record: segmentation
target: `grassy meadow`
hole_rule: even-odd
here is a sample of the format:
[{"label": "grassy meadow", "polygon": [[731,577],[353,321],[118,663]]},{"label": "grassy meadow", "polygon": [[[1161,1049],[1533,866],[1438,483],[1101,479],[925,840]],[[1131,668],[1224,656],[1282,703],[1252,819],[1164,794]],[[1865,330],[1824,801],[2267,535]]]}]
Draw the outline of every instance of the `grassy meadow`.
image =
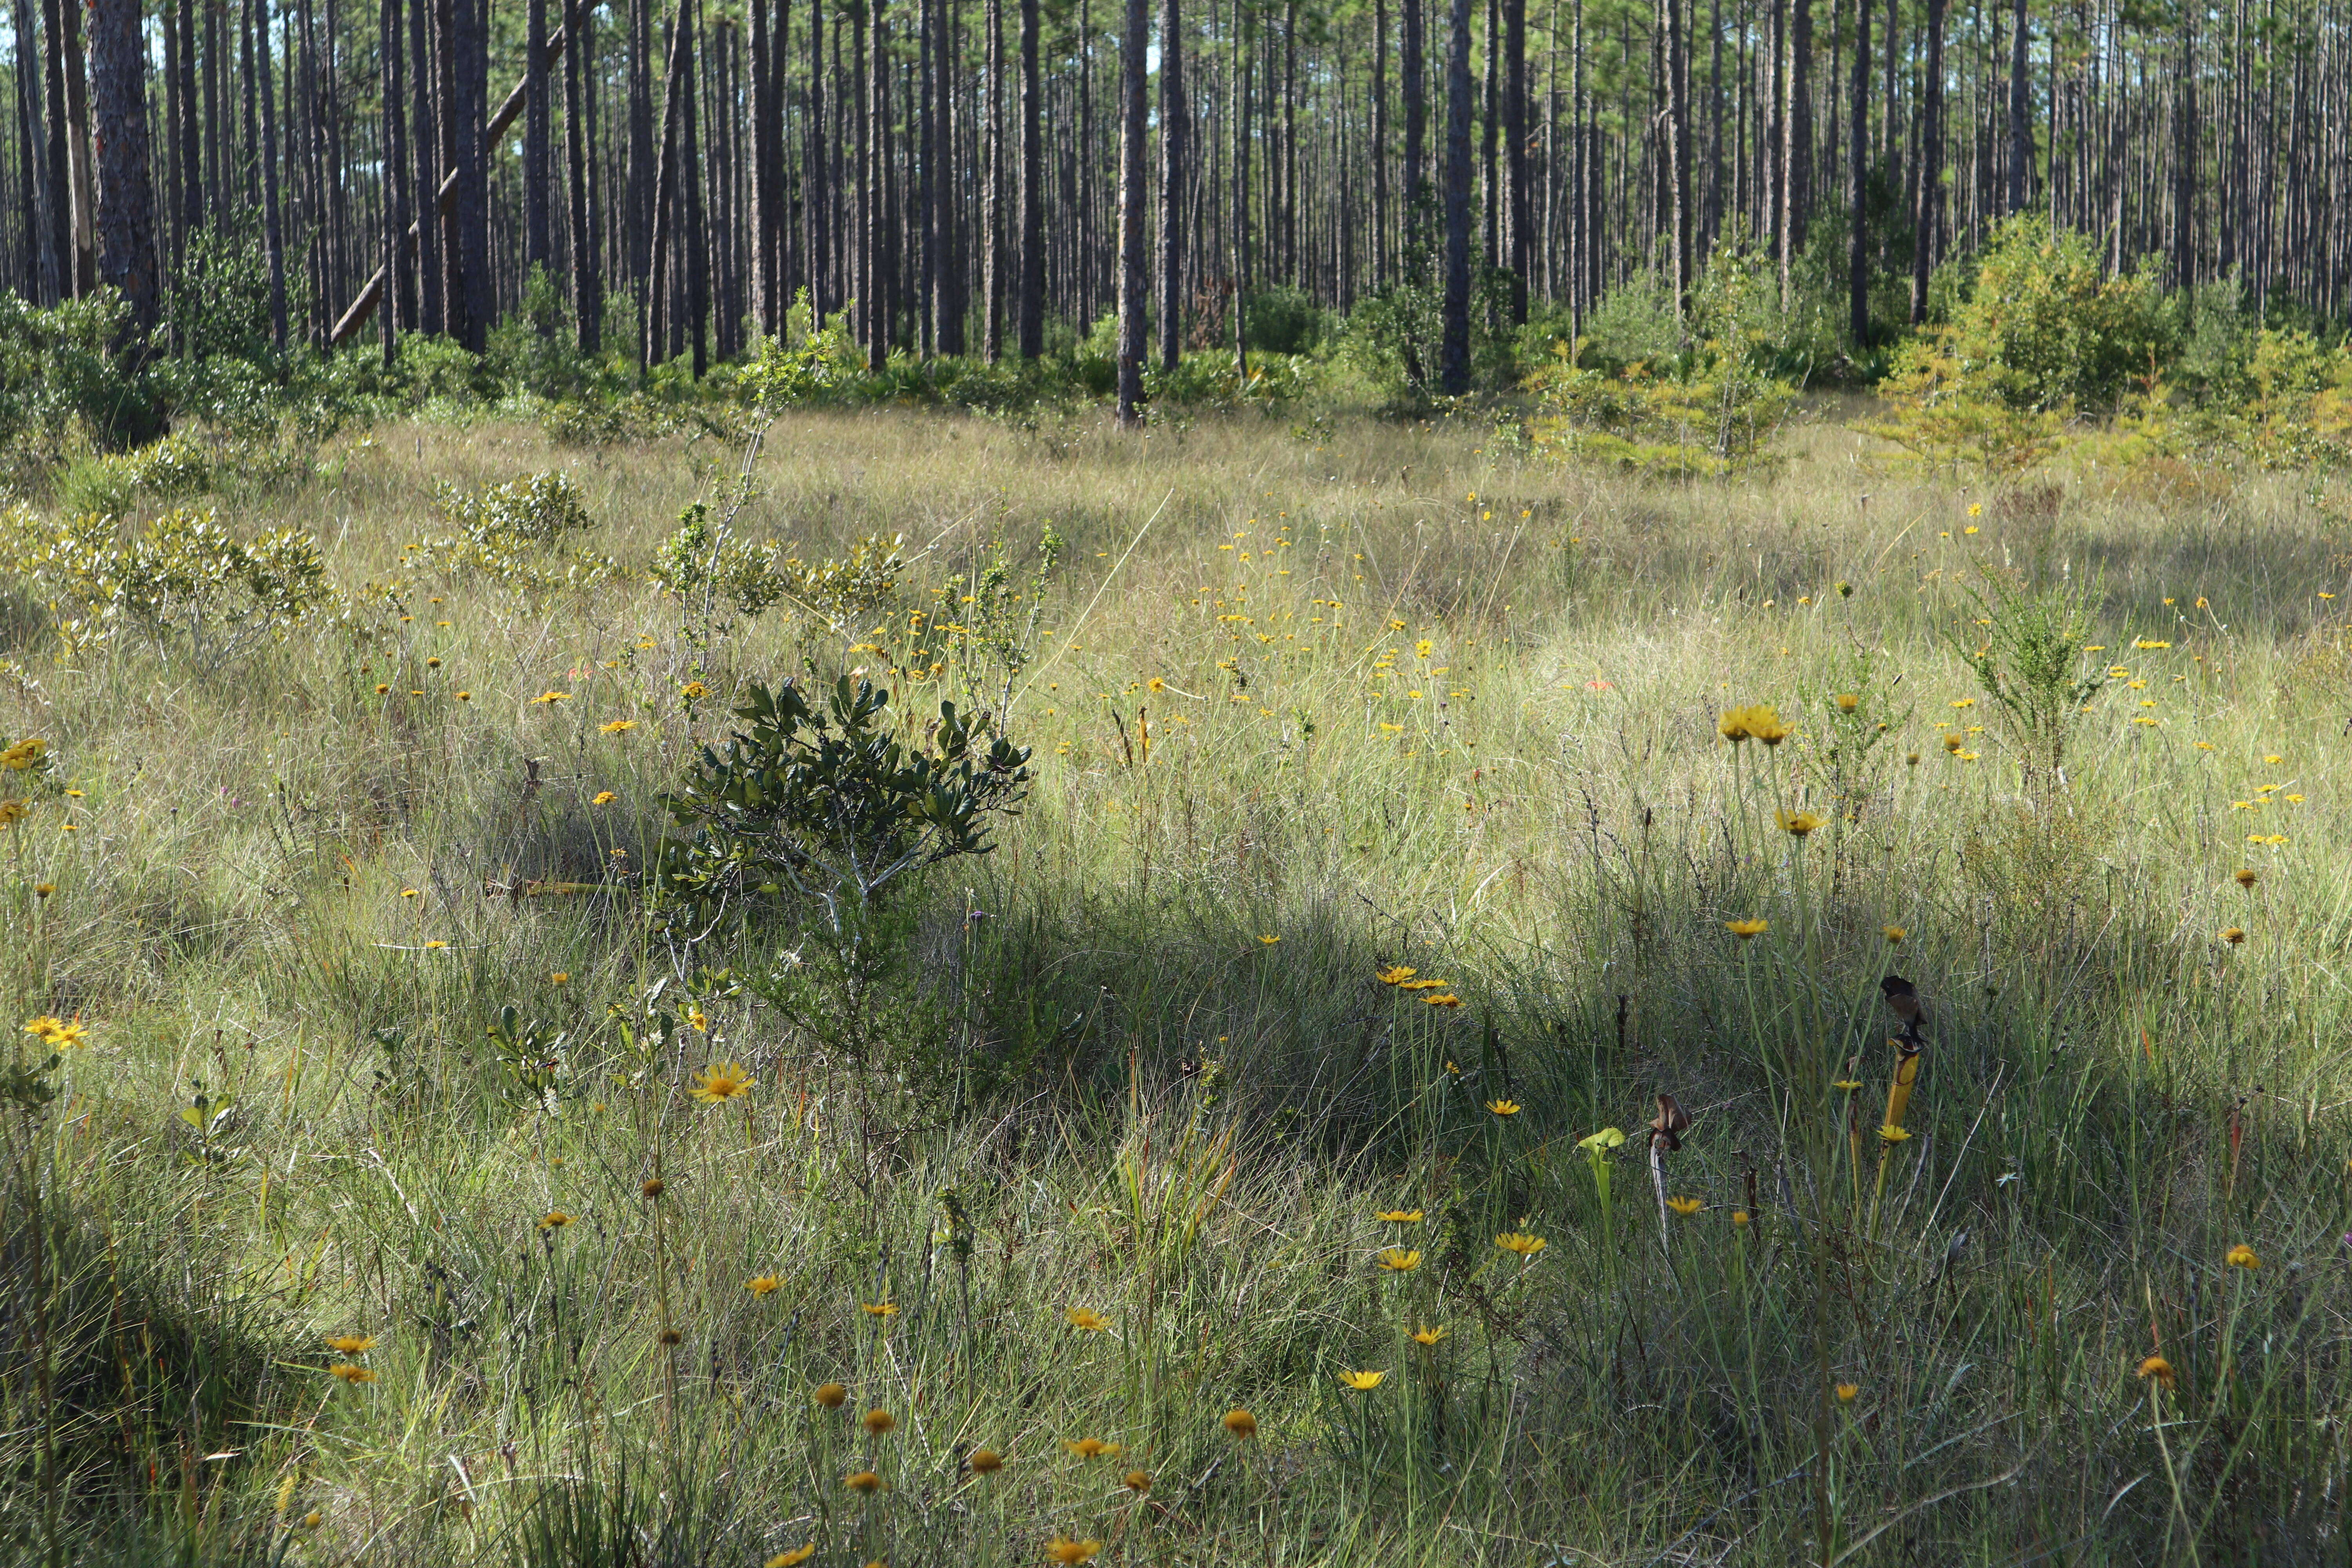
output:
[{"label": "grassy meadow", "polygon": [[[1759,475],[1670,485],[1538,461],[1479,424],[1238,418],[1122,435],[1092,416],[1034,428],[921,412],[789,416],[746,455],[717,437],[557,449],[528,424],[392,424],[338,438],[306,487],[221,520],[314,532],[341,605],[235,658],[130,637],[66,648],[21,583],[0,595],[0,737],[47,744],[0,792],[28,805],[0,844],[6,990],[64,1048],[19,1033],[5,1115],[0,1512],[12,1561],[345,1564],[2057,1564],[2344,1563],[2351,1465],[2351,806],[2342,784],[2352,539],[2344,489],[2290,474],[2200,483],[2081,465],[2009,489],[1922,477],[1820,403]],[[670,791],[751,681],[877,680],[911,743],[949,698],[1032,752],[1029,796],[993,843],[899,883],[865,979],[829,982],[822,932],[778,914],[696,944],[647,915]],[[903,535],[894,585],[839,612],[706,613],[646,575],[686,505],[813,563]],[[550,468],[572,475],[610,570],[520,589],[434,550],[433,481],[476,489]],[[2054,644],[2053,701],[2004,704],[1970,664]],[[1916,984],[1925,1047],[1906,1059],[1880,982]],[[1688,1112],[1678,1149],[1650,1143],[1661,1093]]]}]

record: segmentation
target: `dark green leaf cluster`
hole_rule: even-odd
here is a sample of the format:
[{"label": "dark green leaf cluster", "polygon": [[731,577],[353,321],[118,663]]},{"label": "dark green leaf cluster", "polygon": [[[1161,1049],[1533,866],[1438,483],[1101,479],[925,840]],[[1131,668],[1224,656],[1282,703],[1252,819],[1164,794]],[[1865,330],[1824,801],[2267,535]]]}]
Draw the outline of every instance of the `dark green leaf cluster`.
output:
[{"label": "dark green leaf cluster", "polygon": [[973,720],[945,700],[918,745],[892,732],[887,689],[842,677],[819,707],[790,679],[772,690],[754,683],[736,713],[746,726],[734,731],[723,752],[706,744],[680,789],[662,797],[679,831],[664,840],[656,878],[674,930],[704,932],[766,900],[796,898],[814,903],[836,935],[900,878],[947,858],[991,852],[990,817],[1016,813],[1028,790],[1030,752],[989,732],[987,717]]}]

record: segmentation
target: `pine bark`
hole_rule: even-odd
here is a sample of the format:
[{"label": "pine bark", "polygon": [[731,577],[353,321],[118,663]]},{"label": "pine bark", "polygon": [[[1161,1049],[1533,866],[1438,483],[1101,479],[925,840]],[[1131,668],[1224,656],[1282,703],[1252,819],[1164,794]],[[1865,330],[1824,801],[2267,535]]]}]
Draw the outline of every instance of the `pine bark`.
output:
[{"label": "pine bark", "polygon": [[1159,315],[1160,359],[1163,371],[1175,372],[1181,361],[1183,305],[1184,203],[1186,144],[1190,112],[1184,88],[1181,0],[1161,0],[1160,66],[1160,183],[1159,221]]},{"label": "pine bark", "polygon": [[[526,275],[534,265],[552,270],[553,259],[551,203],[551,110],[548,62],[547,0],[527,0],[525,49],[525,131],[523,149],[523,264]],[[540,322],[542,331],[551,331],[553,321]]]},{"label": "pine bark", "polygon": [[141,338],[160,320],[160,291],[153,226],[146,85],[147,58],[142,36],[140,0],[92,0],[90,41],[91,92],[96,144],[95,268],[100,282],[121,292],[127,308],[130,331]]},{"label": "pine bark", "polygon": [[[1142,375],[1146,348],[1146,254],[1145,244],[1147,98],[1146,53],[1149,43],[1149,0],[1126,0],[1120,58],[1122,88],[1120,148],[1118,414],[1122,425],[1139,425]],[[1024,0],[1024,15],[1034,15],[1036,0]]]},{"label": "pine bark", "polygon": [[1039,0],[1020,0],[1020,128],[1018,300],[1017,309],[1018,353],[1025,360],[1042,356],[1045,270],[1044,234],[1045,200],[1042,132],[1043,93],[1041,77]]},{"label": "pine bark", "polygon": [[1448,49],[1446,164],[1444,190],[1444,286],[1439,378],[1442,392],[1455,396],[1468,392],[1470,381],[1469,304],[1470,300],[1470,213],[1473,171],[1471,122],[1473,89],[1471,65],[1472,0],[1452,0],[1452,21]]}]

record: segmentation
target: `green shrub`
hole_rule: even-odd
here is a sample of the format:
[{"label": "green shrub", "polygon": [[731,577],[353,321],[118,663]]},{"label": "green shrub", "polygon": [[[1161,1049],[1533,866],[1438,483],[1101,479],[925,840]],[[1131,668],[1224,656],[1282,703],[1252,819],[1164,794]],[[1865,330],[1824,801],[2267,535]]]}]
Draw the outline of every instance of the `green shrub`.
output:
[{"label": "green shrub", "polygon": [[2056,449],[2062,428],[2077,412],[2112,413],[2133,393],[2151,390],[2178,350],[2176,313],[2167,306],[2151,269],[2110,279],[2087,237],[2028,216],[2000,225],[1948,323],[1902,346],[1882,391],[1895,407],[1891,417],[1871,427],[1932,464],[1966,464],[1993,471],[2022,472]]},{"label": "green shrub", "polygon": [[457,530],[454,534],[412,543],[402,564],[421,566],[446,575],[482,574],[533,599],[562,587],[586,585],[609,576],[615,567],[611,558],[568,542],[572,537],[596,526],[569,476],[544,470],[469,495],[445,482],[436,487],[433,504],[437,514]]},{"label": "green shrub", "polygon": [[337,600],[312,535],[281,528],[241,541],[218,523],[212,510],[175,510],[153,520],[137,537],[123,541],[115,518],[86,513],[48,530],[20,507],[4,524],[16,568],[59,605],[57,630],[63,655],[110,641],[124,629],[134,631],[165,657],[179,657],[215,671],[264,643],[281,639],[294,627]]}]

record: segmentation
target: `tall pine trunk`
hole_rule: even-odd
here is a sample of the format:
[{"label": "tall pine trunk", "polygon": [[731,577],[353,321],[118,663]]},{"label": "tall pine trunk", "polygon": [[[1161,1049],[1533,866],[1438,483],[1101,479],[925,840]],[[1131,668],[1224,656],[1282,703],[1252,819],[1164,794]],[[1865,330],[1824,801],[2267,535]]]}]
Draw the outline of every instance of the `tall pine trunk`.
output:
[{"label": "tall pine trunk", "polygon": [[1183,276],[1185,158],[1189,115],[1183,82],[1181,0],[1161,0],[1160,69],[1160,174],[1159,247],[1160,355],[1162,371],[1175,372],[1181,360]]},{"label": "tall pine trunk", "polygon": [[279,165],[279,142],[275,112],[276,95],[269,30],[269,0],[255,0],[258,19],[256,38],[260,94],[259,109],[262,140],[265,258],[268,273],[273,342],[278,353],[286,352],[289,331]]},{"label": "tall pine trunk", "polygon": [[1935,262],[1942,163],[1944,98],[1943,58],[1946,0],[1927,0],[1923,99],[1918,117],[1920,147],[1915,177],[1916,192],[1913,214],[1913,266],[1910,320],[1916,327],[1925,321],[1930,278]]},{"label": "tall pine trunk", "polygon": [[[550,184],[551,178],[551,110],[548,66],[547,0],[527,0],[525,47],[525,132],[523,150],[523,265],[526,278],[533,266],[552,269],[553,259]],[[553,321],[538,322],[541,331],[552,331]]]},{"label": "tall pine trunk", "polygon": [[1504,175],[1507,192],[1502,263],[1510,275],[1510,310],[1513,325],[1524,324],[1528,316],[1531,243],[1532,204],[1529,200],[1527,110],[1526,0],[1501,0],[1503,29],[1503,100]]},{"label": "tall pine trunk", "polygon": [[1868,345],[1870,325],[1868,305],[1869,263],[1867,205],[1870,138],[1868,111],[1873,61],[1870,40],[1872,0],[1856,0],[1849,133],[1849,331],[1853,349],[1857,353]]},{"label": "tall pine trunk", "polygon": [[1021,53],[1019,217],[1020,226],[1017,321],[1018,352],[1024,360],[1042,356],[1045,273],[1041,58],[1039,0],[1020,0],[1020,49]]},{"label": "tall pine trunk", "polygon": [[388,371],[396,363],[398,329],[404,319],[404,302],[414,299],[406,241],[410,212],[405,165],[404,87],[399,0],[381,0],[379,26],[382,70],[382,117],[383,252],[383,296],[378,306],[384,365]]},{"label": "tall pine trunk", "polygon": [[154,237],[146,88],[147,58],[142,36],[140,0],[93,0],[90,10],[91,95],[96,137],[95,271],[100,282],[119,291],[128,308],[130,331],[143,337],[160,318],[160,292]]},{"label": "tall pine trunk", "polygon": [[1444,285],[1439,376],[1441,390],[1449,396],[1466,393],[1470,384],[1470,216],[1473,167],[1472,127],[1473,87],[1471,66],[1472,0],[1453,0],[1446,79],[1446,163],[1444,185]]},{"label": "tall pine trunk", "polygon": [[[1120,142],[1118,414],[1122,425],[1139,424],[1142,374],[1146,347],[1146,253],[1145,243],[1147,97],[1146,54],[1149,43],[1149,0],[1126,0],[1120,60],[1122,87]],[[1034,14],[1036,0],[1024,0],[1024,14]]]}]

